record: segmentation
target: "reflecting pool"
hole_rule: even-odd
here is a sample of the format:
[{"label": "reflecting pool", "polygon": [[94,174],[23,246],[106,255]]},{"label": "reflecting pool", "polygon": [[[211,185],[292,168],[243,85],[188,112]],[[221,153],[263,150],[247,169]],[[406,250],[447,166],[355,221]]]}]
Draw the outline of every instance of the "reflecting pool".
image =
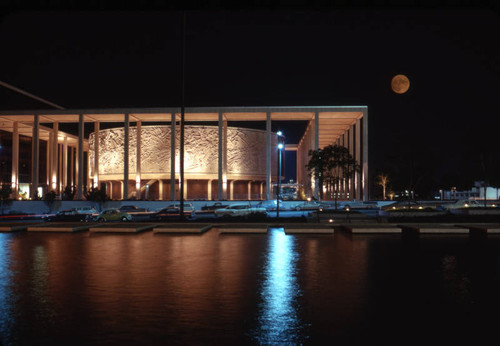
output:
[{"label": "reflecting pool", "polygon": [[440,344],[497,345],[498,341],[496,330],[500,320],[500,237],[474,238],[467,236],[425,236],[409,239],[396,235],[351,235],[337,232],[333,235],[286,235],[282,229],[272,229],[266,234],[221,234],[214,230],[201,235],[154,234],[150,232],[131,234],[0,233],[0,345],[133,344],[145,345],[168,344],[198,345],[203,344],[231,345],[320,344],[355,345],[381,344],[402,345]]}]

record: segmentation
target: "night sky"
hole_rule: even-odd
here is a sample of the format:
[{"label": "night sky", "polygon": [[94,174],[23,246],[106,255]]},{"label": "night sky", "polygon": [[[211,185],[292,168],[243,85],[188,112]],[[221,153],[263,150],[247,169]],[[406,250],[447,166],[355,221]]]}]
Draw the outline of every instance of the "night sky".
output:
[{"label": "night sky", "polygon": [[[500,71],[500,46],[497,41],[500,30],[500,11],[492,1],[476,6],[348,6],[288,7],[256,6],[236,8],[197,6],[186,8],[186,106],[350,106],[367,105],[369,115],[369,160],[371,196],[375,197],[379,192],[372,177],[381,172],[388,173],[394,191],[412,187],[423,196],[439,188],[470,188],[474,181],[486,179],[493,185],[500,183],[499,127]],[[29,9],[5,6],[0,19],[0,80],[67,108],[176,107],[181,104],[180,41],[182,8],[114,8],[103,6],[80,8],[39,7]],[[48,106],[0,87],[0,109],[44,109]],[[405,74],[410,80],[410,89],[405,95],[391,92],[390,83],[395,74]],[[287,130],[291,142],[300,136],[300,124],[290,124]]]}]

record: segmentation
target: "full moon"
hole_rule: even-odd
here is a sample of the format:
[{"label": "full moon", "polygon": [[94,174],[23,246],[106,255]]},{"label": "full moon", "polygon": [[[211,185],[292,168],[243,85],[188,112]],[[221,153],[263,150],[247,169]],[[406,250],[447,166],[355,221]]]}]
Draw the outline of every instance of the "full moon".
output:
[{"label": "full moon", "polygon": [[402,94],[408,91],[410,84],[409,79],[404,75],[400,74],[395,76],[394,76],[391,82],[391,87],[394,92],[400,94]]}]

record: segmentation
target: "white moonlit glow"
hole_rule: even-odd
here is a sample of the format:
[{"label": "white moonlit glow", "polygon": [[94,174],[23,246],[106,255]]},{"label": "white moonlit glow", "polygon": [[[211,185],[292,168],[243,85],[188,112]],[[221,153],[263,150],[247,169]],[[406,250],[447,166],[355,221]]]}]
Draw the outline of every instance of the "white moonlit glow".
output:
[{"label": "white moonlit glow", "polygon": [[261,295],[262,301],[259,313],[259,328],[256,332],[256,338],[259,344],[300,344],[301,328],[302,328],[297,311],[297,298],[300,294],[300,289],[296,277],[296,263],[298,255],[295,250],[295,240],[293,236],[286,236],[283,229],[271,229],[267,258],[264,269],[264,276],[262,286]]}]

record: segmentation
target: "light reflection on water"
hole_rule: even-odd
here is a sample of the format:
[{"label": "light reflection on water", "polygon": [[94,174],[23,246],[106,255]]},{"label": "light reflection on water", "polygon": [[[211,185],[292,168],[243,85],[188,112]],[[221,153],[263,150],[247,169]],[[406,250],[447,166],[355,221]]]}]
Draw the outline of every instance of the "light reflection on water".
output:
[{"label": "light reflection on water", "polygon": [[64,345],[84,344],[191,345],[323,344],[325,340],[338,345],[397,344],[425,344],[429,340],[449,344],[489,345],[495,343],[500,309],[500,237],[489,236],[487,241],[478,242],[466,237],[423,237],[405,240],[393,235],[347,235],[339,232],[332,235],[285,235],[282,229],[273,229],[267,234],[221,234],[214,230],[201,235],[110,234],[0,233],[0,345]]},{"label": "light reflection on water", "polygon": [[269,242],[268,248],[265,257],[266,259],[263,270],[263,281],[261,284],[261,296],[262,302],[259,307],[259,315],[258,319],[259,323],[255,338],[262,344],[292,343],[296,343],[305,338],[301,334],[302,328],[297,309],[298,305],[297,298],[301,293],[296,279],[297,271],[296,263],[298,259],[298,255],[295,250],[295,238],[285,235],[283,228],[279,229],[270,229]]}]

